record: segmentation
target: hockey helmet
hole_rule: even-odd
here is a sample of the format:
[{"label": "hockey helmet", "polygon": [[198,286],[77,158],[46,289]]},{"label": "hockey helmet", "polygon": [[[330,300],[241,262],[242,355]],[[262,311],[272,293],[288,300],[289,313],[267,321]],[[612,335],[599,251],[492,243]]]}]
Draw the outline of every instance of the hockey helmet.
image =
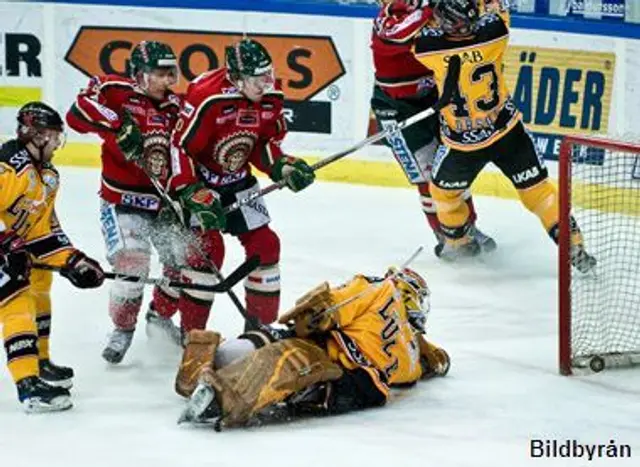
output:
[{"label": "hockey helmet", "polygon": [[177,77],[177,68],[178,64],[176,55],[172,49],[168,44],[157,41],[141,41],[133,50],[129,62],[129,74],[134,80],[139,73],[149,73],[154,70],[161,68],[174,68]]},{"label": "hockey helmet", "polygon": [[409,323],[419,332],[423,333],[425,330],[427,315],[430,310],[430,291],[424,278],[414,270],[406,267],[399,270],[391,266],[387,272],[386,276],[392,278],[400,294],[401,299],[405,307]]},{"label": "hockey helmet", "polygon": [[226,64],[231,78],[236,80],[244,76],[258,76],[273,73],[273,64],[272,59],[266,48],[258,42],[249,38],[243,38],[232,46],[226,47],[225,52]]},{"label": "hockey helmet", "polygon": [[18,138],[25,143],[36,140],[36,146],[40,147],[45,145],[52,135],[45,135],[46,130],[53,130],[58,133],[57,147],[64,145],[64,123],[59,113],[51,107],[42,102],[34,101],[26,104],[19,110],[17,116],[18,126],[17,130]]},{"label": "hockey helmet", "polygon": [[471,34],[480,15],[477,0],[438,0],[434,8],[434,14],[439,23],[441,29],[447,34],[454,36],[463,36]]}]

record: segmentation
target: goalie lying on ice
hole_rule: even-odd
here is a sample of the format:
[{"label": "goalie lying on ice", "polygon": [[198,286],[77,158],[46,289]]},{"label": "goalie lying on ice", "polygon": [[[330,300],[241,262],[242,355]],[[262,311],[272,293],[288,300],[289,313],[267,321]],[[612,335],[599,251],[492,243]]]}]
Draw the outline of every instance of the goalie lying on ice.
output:
[{"label": "goalie lying on ice", "polygon": [[278,322],[288,327],[279,329],[267,326],[220,344],[220,335],[211,331],[193,331],[189,334],[187,344],[176,380],[176,392],[190,399],[179,421],[200,422],[215,419],[227,426],[242,425],[260,412],[277,404],[284,403],[290,414],[335,414],[384,405],[388,399],[390,386],[411,384],[435,375],[445,376],[450,366],[449,356],[444,350],[427,341],[424,336],[426,317],[429,307],[429,290],[424,279],[413,270],[390,268],[384,278],[374,278],[358,275],[342,287],[330,288],[326,281],[296,301],[295,307],[283,315]]}]

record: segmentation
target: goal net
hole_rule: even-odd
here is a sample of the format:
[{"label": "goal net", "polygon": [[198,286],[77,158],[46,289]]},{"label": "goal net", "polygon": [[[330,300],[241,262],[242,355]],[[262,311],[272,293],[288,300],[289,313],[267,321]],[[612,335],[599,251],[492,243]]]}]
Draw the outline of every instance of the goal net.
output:
[{"label": "goal net", "polygon": [[[569,374],[577,368],[590,368],[593,372],[607,368],[640,364],[640,145],[596,138],[566,137],[562,142],[559,166],[560,200],[559,267],[560,356],[560,373]],[[570,213],[575,217],[584,238],[586,248],[598,261],[595,271],[583,275],[570,266]]]}]

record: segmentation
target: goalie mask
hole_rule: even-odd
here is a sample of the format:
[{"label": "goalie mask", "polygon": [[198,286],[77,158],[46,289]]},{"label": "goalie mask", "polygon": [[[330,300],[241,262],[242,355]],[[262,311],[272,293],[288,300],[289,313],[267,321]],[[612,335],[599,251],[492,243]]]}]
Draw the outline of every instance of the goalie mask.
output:
[{"label": "goalie mask", "polygon": [[393,276],[393,281],[400,294],[401,299],[406,309],[408,320],[411,325],[417,332],[424,333],[426,329],[426,321],[430,308],[430,291],[425,280],[420,274],[409,268],[404,268],[401,270],[391,267],[387,272],[386,277]]},{"label": "goalie mask", "polygon": [[226,65],[228,70],[228,78],[237,86],[238,90],[250,100],[256,102],[260,101],[263,95],[274,89],[275,81],[272,59],[267,50],[263,45],[256,41],[248,38],[244,38],[235,44],[226,48],[225,51]]},{"label": "goalie mask", "polygon": [[142,41],[133,49],[129,62],[129,73],[132,79],[134,79],[139,88],[152,98],[159,100],[163,99],[170,88],[178,83],[178,65],[177,58],[171,47],[167,44],[156,41]]},{"label": "goalie mask", "polygon": [[17,131],[17,135],[19,140],[26,145],[33,145],[31,150],[33,157],[42,162],[49,162],[53,156],[53,152],[65,145],[64,123],[59,113],[49,106],[41,102],[31,102],[24,105],[19,111],[17,117],[18,124]]}]

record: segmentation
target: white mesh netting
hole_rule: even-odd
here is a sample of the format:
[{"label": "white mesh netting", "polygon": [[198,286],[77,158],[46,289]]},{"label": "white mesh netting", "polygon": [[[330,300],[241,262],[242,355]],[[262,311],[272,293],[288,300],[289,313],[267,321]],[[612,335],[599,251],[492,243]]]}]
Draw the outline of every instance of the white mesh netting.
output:
[{"label": "white mesh netting", "polygon": [[583,234],[587,250],[596,257],[598,262],[595,273],[584,275],[573,269],[571,273],[571,360],[577,365],[583,357],[616,353],[640,353],[640,152],[630,152],[620,149],[599,147],[592,145],[573,145],[572,150],[571,200],[573,213]]}]

